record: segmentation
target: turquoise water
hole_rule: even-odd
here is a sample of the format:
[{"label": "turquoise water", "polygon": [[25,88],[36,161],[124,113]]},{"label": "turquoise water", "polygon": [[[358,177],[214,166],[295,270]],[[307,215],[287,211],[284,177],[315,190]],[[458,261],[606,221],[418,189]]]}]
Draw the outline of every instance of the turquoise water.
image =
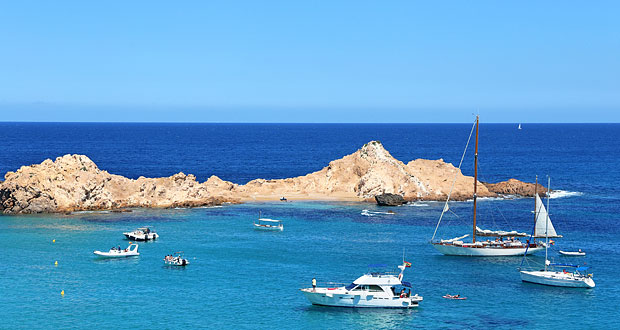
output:
[{"label": "turquoise water", "polygon": [[[597,198],[585,195],[552,199],[552,215],[557,230],[565,236],[556,247],[563,248],[579,247],[589,252],[586,258],[573,259],[592,265],[597,287],[591,290],[554,288],[522,283],[516,270],[521,258],[461,258],[441,256],[428,243],[442,206],[439,202],[397,207],[395,215],[362,216],[362,209],[378,210],[376,206],[367,204],[302,202],[231,205],[218,208],[167,210],[136,210],[131,213],[86,213],[70,215],[0,216],[0,250],[6,259],[0,268],[0,304],[1,328],[193,328],[306,328],[329,329],[475,328],[480,327],[518,328],[619,328],[618,314],[620,279],[615,271],[620,265],[616,255],[618,231],[611,223],[613,215],[597,208]],[[419,308],[408,310],[361,310],[311,306],[297,289],[309,286],[313,276],[320,282],[350,282],[366,271],[368,264],[383,263],[395,265],[401,262],[403,248],[413,267],[405,272],[405,278],[424,299]],[[115,245],[128,245],[121,233],[144,225],[151,225],[161,236],[158,241],[139,244],[140,257],[125,259],[102,260],[94,257],[92,250],[106,250]],[[499,207],[509,226],[524,230],[531,229],[531,199],[481,202],[481,214],[491,214]],[[452,210],[463,218],[447,220],[440,233],[445,236],[469,232],[468,222],[471,203],[454,203]],[[286,229],[280,233],[254,231],[251,224],[260,209],[266,217],[284,219]],[[165,267],[162,261],[163,255],[183,250],[192,263],[184,269]],[[453,301],[440,298],[447,293],[469,297],[467,301]],[[599,220],[596,226],[584,220],[586,213]]]}]

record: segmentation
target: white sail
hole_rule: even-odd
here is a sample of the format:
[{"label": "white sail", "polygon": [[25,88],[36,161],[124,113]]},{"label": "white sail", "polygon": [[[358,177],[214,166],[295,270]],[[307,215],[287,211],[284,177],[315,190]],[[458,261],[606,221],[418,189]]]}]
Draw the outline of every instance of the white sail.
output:
[{"label": "white sail", "polygon": [[[536,217],[536,222],[535,233],[534,237],[538,237],[538,238],[547,236],[550,237],[562,237],[557,234],[545,207],[541,199],[537,193],[535,197],[536,199],[535,205],[536,209],[535,211]],[[548,235],[545,235],[546,230]],[[548,219],[548,224],[546,223]]]}]

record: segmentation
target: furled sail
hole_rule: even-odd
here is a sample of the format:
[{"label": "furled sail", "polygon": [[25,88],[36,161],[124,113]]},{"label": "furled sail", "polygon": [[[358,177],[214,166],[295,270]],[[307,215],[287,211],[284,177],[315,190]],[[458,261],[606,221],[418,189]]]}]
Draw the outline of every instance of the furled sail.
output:
[{"label": "furled sail", "polygon": [[476,235],[481,236],[491,236],[495,237],[512,236],[523,237],[530,236],[526,233],[523,233],[515,231],[504,231],[500,230],[496,231],[490,230],[485,230],[478,227],[476,227]]},{"label": "furled sail", "polygon": [[[536,216],[535,235],[533,236],[539,238],[548,236],[549,237],[563,237],[557,234],[545,207],[541,199],[537,193],[535,197],[536,199],[535,205],[536,209],[535,212]],[[544,235],[547,230],[548,235]],[[548,219],[548,224],[546,223]]]}]

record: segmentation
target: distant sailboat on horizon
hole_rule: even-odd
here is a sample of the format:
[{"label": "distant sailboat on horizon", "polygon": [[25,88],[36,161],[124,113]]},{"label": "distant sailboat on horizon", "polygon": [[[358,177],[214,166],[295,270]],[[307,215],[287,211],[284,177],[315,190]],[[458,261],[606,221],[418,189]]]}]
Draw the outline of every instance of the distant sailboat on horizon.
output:
[{"label": "distant sailboat on horizon", "polygon": [[520,131],[522,128],[521,123],[519,123],[518,128]]}]

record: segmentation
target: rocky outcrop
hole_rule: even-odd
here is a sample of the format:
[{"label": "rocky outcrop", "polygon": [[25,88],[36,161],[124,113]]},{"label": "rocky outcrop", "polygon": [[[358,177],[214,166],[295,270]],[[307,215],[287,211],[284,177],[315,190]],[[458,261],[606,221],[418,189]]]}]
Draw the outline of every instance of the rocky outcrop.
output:
[{"label": "rocky outcrop", "polygon": [[[303,176],[274,180],[256,179],[244,185],[235,184],[213,176],[203,183],[196,182],[195,175],[180,173],[167,177],[129,179],[100,169],[85,155],[66,155],[53,160],[48,159],[39,164],[22,167],[16,171],[6,173],[4,182],[0,182],[0,212],[7,213],[69,212],[79,210],[115,210],[136,207],[189,207],[215,205],[227,202],[233,203],[254,200],[276,200],[283,196],[290,200],[299,199],[357,201],[371,201],[382,194],[396,194],[407,200],[444,200],[454,183],[452,199],[470,199],[473,193],[473,178],[463,175],[460,170],[442,160],[430,160],[418,159],[405,164],[391,156],[379,141],[371,141],[355,152],[340,159],[332,161],[323,169]],[[490,190],[480,182],[478,186],[478,196],[495,196],[510,191],[519,194],[529,195],[528,184],[519,182],[503,186],[497,184]]]},{"label": "rocky outcrop", "polygon": [[208,185],[198,183],[193,175],[187,175],[180,173],[164,178],[140,178],[133,180],[101,170],[85,155],[66,155],[53,161],[49,159],[37,165],[24,166],[15,172],[8,172],[5,176],[5,181],[0,184],[0,210],[4,213],[30,213],[67,212],[81,210],[121,209],[131,207],[161,207],[200,206],[220,204],[225,201],[235,202],[237,200],[212,193]]},{"label": "rocky outcrop", "polygon": [[493,184],[491,183],[484,183],[488,190],[501,195],[514,195],[526,197],[533,197],[536,192],[542,197],[546,197],[547,190],[544,186],[540,184],[528,183],[515,179],[509,179],[509,180]]},{"label": "rocky outcrop", "polygon": [[378,205],[383,206],[398,206],[406,203],[405,199],[400,195],[388,193],[383,193],[385,194],[377,195],[376,194],[375,199]]}]

